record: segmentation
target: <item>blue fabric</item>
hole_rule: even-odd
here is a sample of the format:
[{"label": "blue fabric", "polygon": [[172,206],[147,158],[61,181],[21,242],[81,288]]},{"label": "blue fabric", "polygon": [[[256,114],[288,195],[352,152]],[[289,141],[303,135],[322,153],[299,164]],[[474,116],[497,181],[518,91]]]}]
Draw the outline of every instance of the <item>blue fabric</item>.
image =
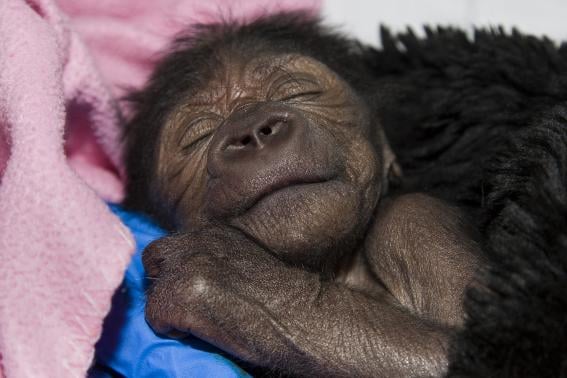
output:
[{"label": "blue fabric", "polygon": [[[141,259],[141,253],[148,243],[164,235],[164,231],[147,218],[139,214],[123,210],[120,206],[112,205],[111,208],[131,230],[135,237],[137,245],[136,252],[126,272],[124,282],[113,298],[112,311],[105,320],[103,334],[96,347],[97,370],[114,371],[126,377],[143,378],[148,377],[189,377],[193,378],[210,377],[248,377],[250,376],[232,362],[219,354],[219,350],[196,338],[190,338],[180,341],[162,338],[156,335],[147,324],[144,317],[145,298],[144,293],[144,271]],[[99,376],[106,376],[101,372]]]}]

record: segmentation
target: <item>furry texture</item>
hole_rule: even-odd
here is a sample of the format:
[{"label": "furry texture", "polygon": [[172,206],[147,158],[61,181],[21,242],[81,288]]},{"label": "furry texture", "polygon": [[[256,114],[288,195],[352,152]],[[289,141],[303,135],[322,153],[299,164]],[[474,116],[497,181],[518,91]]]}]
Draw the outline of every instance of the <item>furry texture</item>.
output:
[{"label": "furry texture", "polygon": [[489,268],[479,274],[479,287],[469,290],[466,301],[467,317],[465,328],[456,338],[453,344],[449,376],[502,377],[557,377],[567,375],[567,106],[567,48],[556,46],[548,40],[523,35],[515,31],[511,35],[499,30],[480,30],[470,39],[461,31],[450,29],[427,29],[427,37],[419,39],[411,32],[394,36],[383,29],[383,49],[375,51],[372,60],[384,97],[380,102],[383,123],[390,139],[406,170],[405,190],[423,189],[468,209],[474,215],[484,237]]},{"label": "furry texture", "polygon": [[[111,97],[82,42],[69,28],[67,20],[52,1],[39,1],[2,0],[0,4],[0,139],[7,141],[3,146],[0,141],[0,161],[0,198],[0,333],[1,375],[8,377],[74,377],[83,375],[90,364],[103,319],[110,306],[110,298],[122,279],[123,273],[134,245],[128,232],[98,195],[110,200],[120,200],[121,185],[112,167],[119,159],[117,116]],[[64,139],[74,139],[76,148],[71,151],[64,148]],[[91,138],[88,144],[76,129],[89,130]],[[97,155],[107,158],[98,161]]]}]

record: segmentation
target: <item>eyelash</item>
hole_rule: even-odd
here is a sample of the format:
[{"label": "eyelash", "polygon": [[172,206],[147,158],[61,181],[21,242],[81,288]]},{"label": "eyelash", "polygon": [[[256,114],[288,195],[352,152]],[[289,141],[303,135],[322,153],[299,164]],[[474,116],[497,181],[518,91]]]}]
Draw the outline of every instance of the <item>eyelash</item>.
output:
[{"label": "eyelash", "polygon": [[[311,101],[323,94],[323,90],[320,88],[319,83],[308,78],[287,77],[284,81],[280,83],[281,79],[276,81],[274,87],[276,88],[269,88],[268,95],[269,100],[284,101],[298,100],[307,101]],[[280,92],[290,86],[291,83],[294,86],[290,89],[297,89],[297,92],[283,97],[277,98],[277,93]],[[306,86],[316,87],[312,89],[304,88]]]},{"label": "eyelash", "polygon": [[312,101],[316,99],[323,94],[323,91],[319,90],[314,90],[310,91],[306,91],[297,93],[278,99],[280,101],[289,102],[287,101],[297,100],[308,101]]},{"label": "eyelash", "polygon": [[185,126],[186,131],[182,138],[182,150],[186,152],[195,147],[207,138],[210,137],[216,128],[216,123],[214,119],[210,118],[205,118],[201,117],[193,120]]}]

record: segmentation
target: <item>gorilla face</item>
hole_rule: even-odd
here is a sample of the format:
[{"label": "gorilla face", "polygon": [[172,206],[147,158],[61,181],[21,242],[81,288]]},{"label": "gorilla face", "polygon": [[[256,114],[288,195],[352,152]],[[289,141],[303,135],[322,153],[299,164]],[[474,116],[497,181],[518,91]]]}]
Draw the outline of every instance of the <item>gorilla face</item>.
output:
[{"label": "gorilla face", "polygon": [[335,251],[345,250],[361,237],[379,198],[383,168],[382,156],[377,154],[368,140],[370,117],[366,106],[346,82],[325,65],[312,58],[296,54],[266,54],[249,58],[238,52],[225,50],[213,59],[215,65],[200,86],[187,94],[167,116],[157,142],[154,193],[173,208],[174,221],[178,229],[194,229],[210,223],[221,223],[238,229],[285,260],[312,266],[337,259]]}]

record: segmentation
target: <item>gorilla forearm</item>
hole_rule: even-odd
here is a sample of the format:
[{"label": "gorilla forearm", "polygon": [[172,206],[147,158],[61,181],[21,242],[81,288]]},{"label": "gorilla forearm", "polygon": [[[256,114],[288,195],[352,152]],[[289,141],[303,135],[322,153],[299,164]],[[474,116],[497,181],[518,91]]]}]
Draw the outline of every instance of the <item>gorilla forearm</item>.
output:
[{"label": "gorilla forearm", "polygon": [[[156,277],[147,306],[147,318],[158,332],[190,332],[253,364],[272,367],[298,375],[353,376],[378,377],[438,376],[445,370],[448,332],[443,327],[421,319],[400,306],[385,290],[376,291],[371,295],[354,290],[343,284],[322,280],[318,275],[283,263],[240,233],[229,229],[210,229],[163,239],[153,244],[144,254],[144,263]],[[170,251],[167,262],[159,257]],[[184,268],[168,272],[175,266]]]}]

